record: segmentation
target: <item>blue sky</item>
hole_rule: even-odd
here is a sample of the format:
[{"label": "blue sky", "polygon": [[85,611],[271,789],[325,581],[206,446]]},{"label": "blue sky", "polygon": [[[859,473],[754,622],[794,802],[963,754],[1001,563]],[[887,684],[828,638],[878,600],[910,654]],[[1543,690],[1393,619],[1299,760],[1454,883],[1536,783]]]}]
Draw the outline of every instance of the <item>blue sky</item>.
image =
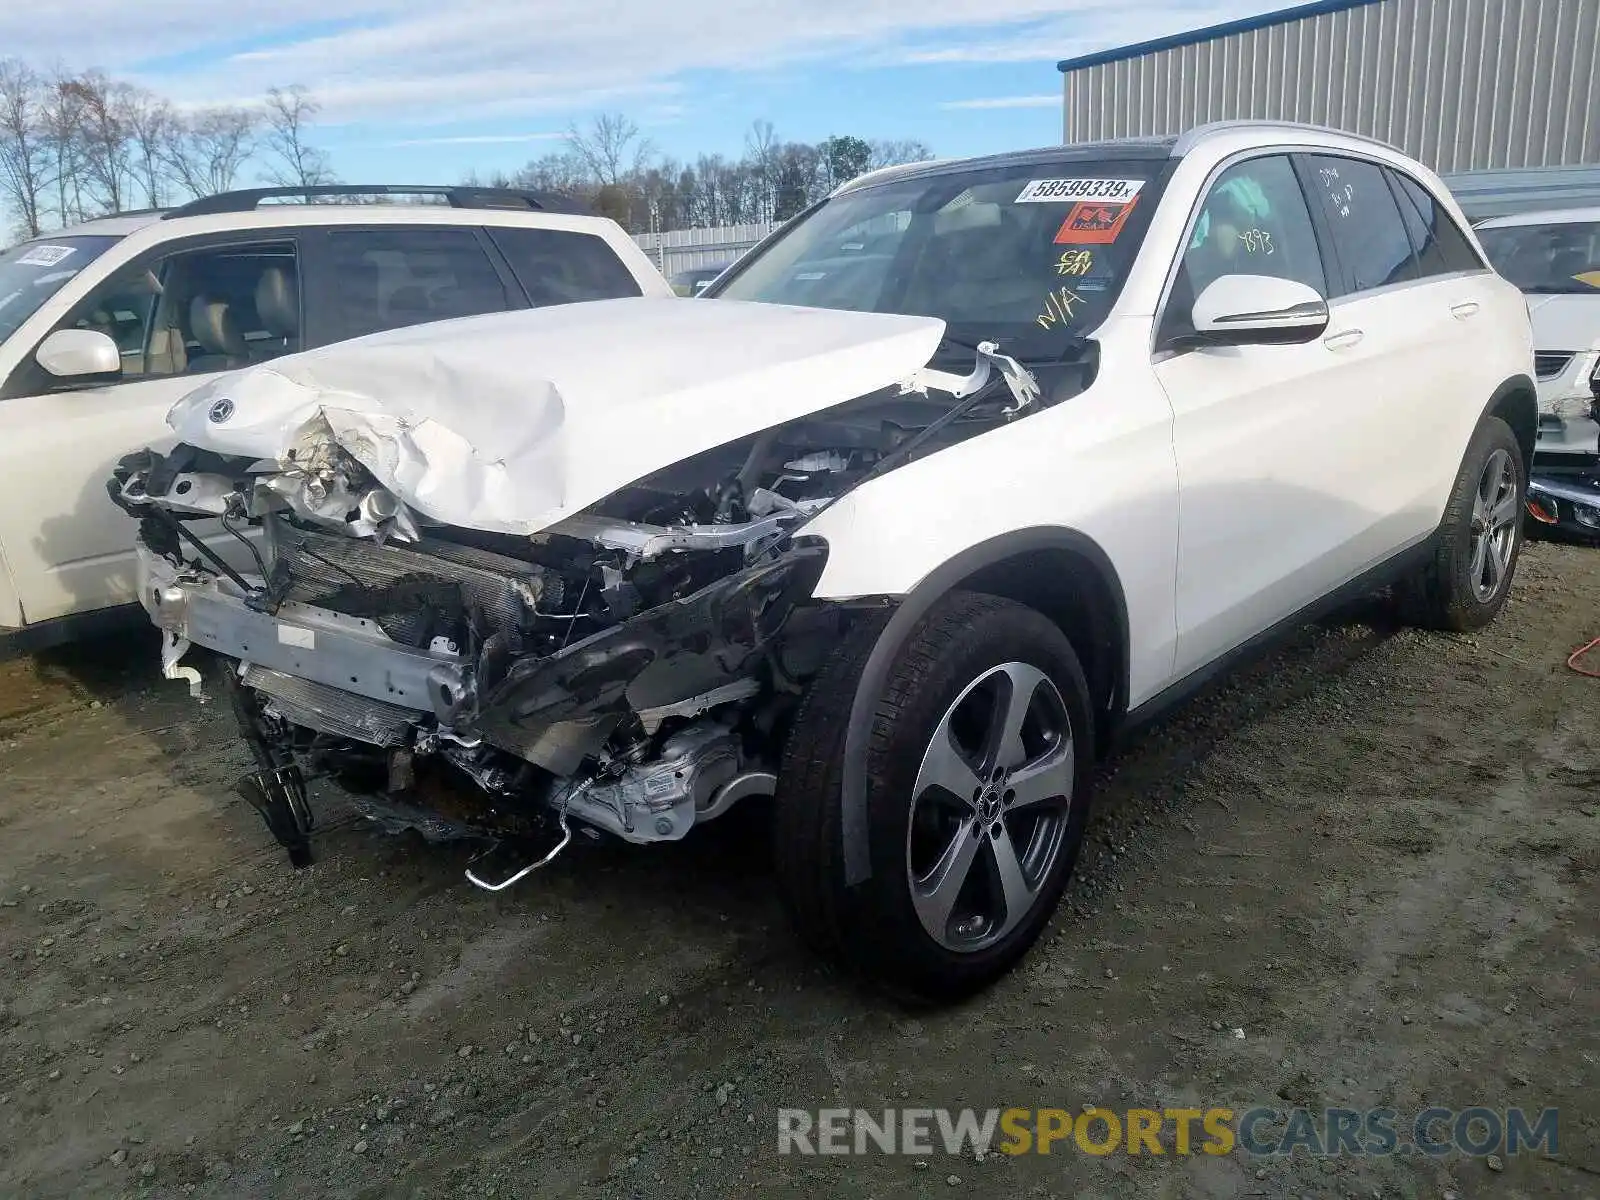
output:
[{"label": "blue sky", "polygon": [[1058,142],[1062,134],[1058,59],[1285,7],[1288,0],[677,0],[669,6],[657,0],[241,0],[232,12],[210,0],[75,0],[70,23],[18,4],[0,5],[0,52],[37,63],[106,69],[189,105],[253,102],[270,85],[305,84],[325,107],[315,135],[345,180],[439,182],[517,165],[561,146],[566,128],[604,110],[625,113],[665,155],[740,154],[751,121],[770,120],[784,139],[816,140],[833,133],[923,140],[939,155],[962,155]]}]

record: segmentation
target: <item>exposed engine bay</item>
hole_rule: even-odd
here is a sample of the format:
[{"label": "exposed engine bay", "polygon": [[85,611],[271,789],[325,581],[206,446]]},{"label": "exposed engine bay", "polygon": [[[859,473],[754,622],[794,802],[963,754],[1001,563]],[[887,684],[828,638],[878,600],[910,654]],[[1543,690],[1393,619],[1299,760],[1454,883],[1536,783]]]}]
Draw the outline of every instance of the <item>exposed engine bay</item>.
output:
[{"label": "exposed engine bay", "polygon": [[745,798],[773,793],[780,750],[801,693],[858,610],[811,600],[828,548],[804,531],[809,518],[867,480],[1041,407],[1034,376],[1001,355],[964,379],[930,373],[935,388],[897,386],[712,449],[620,488],[600,503],[532,535],[491,533],[434,522],[386,488],[313,417],[276,460],[229,455],[187,444],[127,456],[107,484],[113,500],[139,521],[140,600],[164,634],[163,673],[201,693],[201,675],[181,660],[195,644],[221,655],[225,687],[258,767],[239,786],[298,865],[310,861],[308,780],[330,778],[354,796],[363,813],[391,830],[415,829],[430,840],[473,837],[530,848],[554,844],[540,857],[501,882],[468,875],[494,891],[548,861],[579,828],[642,843],[676,839]]}]

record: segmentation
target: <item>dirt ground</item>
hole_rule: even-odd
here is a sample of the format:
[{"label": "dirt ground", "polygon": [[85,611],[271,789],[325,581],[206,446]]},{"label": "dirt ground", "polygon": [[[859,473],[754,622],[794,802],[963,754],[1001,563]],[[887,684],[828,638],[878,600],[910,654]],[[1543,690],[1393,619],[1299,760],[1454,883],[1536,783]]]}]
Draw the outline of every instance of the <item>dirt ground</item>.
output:
[{"label": "dirt ground", "polygon": [[[1482,636],[1453,638],[1393,630],[1371,604],[1318,627],[1182,710],[1103,772],[1090,848],[1048,938],[1014,977],[964,1008],[909,1013],[822,972],[791,939],[772,896],[760,813],[737,814],[677,848],[578,845],[544,873],[497,897],[462,881],[466,853],[387,838],[325,796],[317,866],[293,873],[231,784],[247,765],[223,713],[154,678],[154,644],[139,636],[7,664],[0,680],[0,1195],[629,1196],[1445,1197],[1600,1196],[1600,683],[1566,669],[1567,654],[1600,631],[1600,551],[1536,544],[1525,554],[1510,608]],[[1559,1153],[1485,1160],[1112,1157],[779,1157],[778,1107],[1066,1107],[1279,1106],[1561,1108]]]}]

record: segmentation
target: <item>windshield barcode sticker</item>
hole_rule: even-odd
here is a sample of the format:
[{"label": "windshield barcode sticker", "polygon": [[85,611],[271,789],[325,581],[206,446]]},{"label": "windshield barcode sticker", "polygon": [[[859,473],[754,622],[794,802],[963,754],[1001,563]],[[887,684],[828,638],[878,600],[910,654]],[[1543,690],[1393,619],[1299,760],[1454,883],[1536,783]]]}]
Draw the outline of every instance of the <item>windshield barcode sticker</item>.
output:
[{"label": "windshield barcode sticker", "polygon": [[51,245],[40,245],[30,249],[16,261],[17,265],[49,267],[55,266],[76,252],[74,247]]},{"label": "windshield barcode sticker", "polygon": [[1119,179],[1071,178],[1065,179],[1043,179],[1030,181],[1016,198],[1015,203],[1072,202],[1086,200],[1125,202],[1133,200],[1139,194],[1144,181],[1136,179]]}]

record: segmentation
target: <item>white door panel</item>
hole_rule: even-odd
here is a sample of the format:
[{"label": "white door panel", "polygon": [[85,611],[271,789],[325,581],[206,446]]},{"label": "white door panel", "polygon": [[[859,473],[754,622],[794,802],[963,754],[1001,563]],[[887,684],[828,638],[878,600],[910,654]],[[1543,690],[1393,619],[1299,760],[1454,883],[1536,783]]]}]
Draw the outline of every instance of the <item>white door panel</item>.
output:
[{"label": "white door panel", "polygon": [[1341,550],[1371,518],[1370,482],[1350,469],[1359,459],[1363,425],[1347,409],[1340,355],[1318,341],[1303,345],[1206,349],[1187,353],[1158,364],[1155,371],[1172,405],[1180,492],[1180,553],[1176,600],[1178,624],[1177,675],[1186,675],[1292,613],[1329,588],[1343,568]]},{"label": "white door panel", "polygon": [[1350,474],[1350,494],[1361,499],[1360,519],[1333,568],[1330,585],[1336,586],[1431,532],[1439,517],[1431,509],[1438,490],[1435,472],[1425,467],[1440,440],[1442,420],[1458,403],[1466,378],[1448,297],[1438,284],[1424,282],[1344,299],[1333,305],[1330,339],[1351,328],[1363,331],[1359,342],[1339,349],[1341,393],[1328,417]]},{"label": "white door panel", "polygon": [[[105,485],[120,457],[147,446],[166,451],[175,440],[163,419],[174,401],[212,376],[191,375],[8,399],[0,403],[0,533],[27,624],[134,601],[133,543],[137,524],[110,501]],[[229,541],[249,560],[244,548],[213,521],[192,526],[221,548]]]}]

